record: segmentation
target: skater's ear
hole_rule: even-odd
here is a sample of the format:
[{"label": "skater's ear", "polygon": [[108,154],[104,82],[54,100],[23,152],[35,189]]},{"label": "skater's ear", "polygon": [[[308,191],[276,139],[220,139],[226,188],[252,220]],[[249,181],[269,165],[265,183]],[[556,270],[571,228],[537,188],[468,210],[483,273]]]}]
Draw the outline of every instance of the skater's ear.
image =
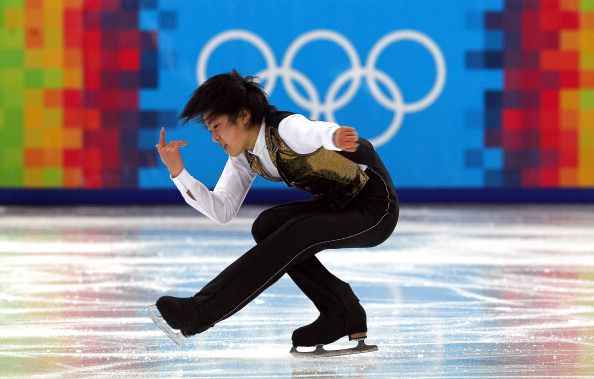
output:
[{"label": "skater's ear", "polygon": [[246,108],[241,108],[239,112],[238,111],[237,123],[246,127],[248,127],[251,119],[251,112]]}]

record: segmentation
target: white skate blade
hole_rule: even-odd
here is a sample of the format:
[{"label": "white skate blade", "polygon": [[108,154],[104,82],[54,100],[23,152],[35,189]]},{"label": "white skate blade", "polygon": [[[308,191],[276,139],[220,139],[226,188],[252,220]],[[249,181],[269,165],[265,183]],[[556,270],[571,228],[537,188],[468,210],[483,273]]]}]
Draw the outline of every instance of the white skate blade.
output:
[{"label": "white skate blade", "polygon": [[306,352],[302,352],[298,351],[296,347],[292,347],[290,352],[294,357],[303,358],[309,358],[307,357],[316,358],[349,355],[358,354],[375,351],[379,350],[378,349],[377,345],[367,345],[362,338],[355,347],[351,348],[340,349],[334,350],[328,350],[324,349],[323,345],[317,345],[315,351]]},{"label": "white skate blade", "polygon": [[186,337],[185,337],[178,331],[170,327],[161,315],[156,305],[150,305],[147,309],[149,316],[156,326],[164,332],[176,345],[180,347],[184,345],[187,341]]}]

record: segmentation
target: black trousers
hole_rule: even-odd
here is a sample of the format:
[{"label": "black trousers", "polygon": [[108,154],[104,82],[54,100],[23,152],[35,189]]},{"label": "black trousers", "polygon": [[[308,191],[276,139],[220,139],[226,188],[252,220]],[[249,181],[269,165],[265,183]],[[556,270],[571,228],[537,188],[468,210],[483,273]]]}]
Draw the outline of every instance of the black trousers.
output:
[{"label": "black trousers", "polygon": [[343,210],[330,210],[323,200],[300,201],[276,206],[263,211],[253,223],[252,233],[257,244],[231,264],[192,297],[197,306],[199,326],[207,328],[237,312],[267,288],[287,273],[298,286],[321,312],[331,311],[351,302],[347,297],[356,295],[345,289],[348,285],[328,271],[314,255],[325,249],[367,247],[378,246],[393,233],[399,216],[399,203],[392,183],[388,176],[381,175],[369,168],[365,172],[371,177],[361,192]]}]

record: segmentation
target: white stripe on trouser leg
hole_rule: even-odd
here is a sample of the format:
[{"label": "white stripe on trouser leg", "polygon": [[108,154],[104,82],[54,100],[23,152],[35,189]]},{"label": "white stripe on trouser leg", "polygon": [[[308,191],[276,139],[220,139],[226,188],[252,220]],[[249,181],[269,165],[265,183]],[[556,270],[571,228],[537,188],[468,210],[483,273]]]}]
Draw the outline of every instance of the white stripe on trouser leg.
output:
[{"label": "white stripe on trouser leg", "polygon": [[256,293],[263,287],[273,278],[279,273],[285,269],[288,265],[298,257],[305,251],[317,245],[326,243],[339,241],[357,236],[370,230],[379,225],[386,215],[387,216],[389,213],[389,208],[391,203],[390,194],[388,187],[383,177],[369,167],[366,169],[368,169],[374,172],[382,181],[386,189],[387,199],[388,200],[387,205],[385,212],[381,217],[376,224],[360,232],[344,237],[336,239],[318,242],[306,247],[299,252],[286,264],[279,270],[269,278],[266,282],[253,292],[246,298],[240,302],[237,306],[217,320],[210,325],[213,326],[218,322],[226,318],[229,314],[233,313],[236,309],[242,305],[255,293]]}]

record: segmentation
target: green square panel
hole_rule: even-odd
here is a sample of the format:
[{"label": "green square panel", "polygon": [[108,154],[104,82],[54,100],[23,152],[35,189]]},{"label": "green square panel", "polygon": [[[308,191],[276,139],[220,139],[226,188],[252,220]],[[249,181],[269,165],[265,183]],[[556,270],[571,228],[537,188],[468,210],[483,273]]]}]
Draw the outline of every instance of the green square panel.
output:
[{"label": "green square panel", "polygon": [[584,11],[594,11],[594,0],[581,0],[581,9]]},{"label": "green square panel", "polygon": [[0,68],[13,67],[22,67],[24,64],[24,51],[15,49],[8,49],[0,48]]},{"label": "green square panel", "polygon": [[22,89],[24,85],[24,71],[20,68],[8,68],[6,69],[0,69],[0,79],[3,86],[8,89],[12,91],[17,91]]},{"label": "green square panel", "polygon": [[0,164],[3,168],[22,168],[24,161],[23,156],[23,152],[21,148],[8,147],[4,147],[0,152],[0,157],[2,157]]},{"label": "green square panel", "polygon": [[24,76],[24,83],[27,88],[42,88],[44,83],[44,79],[43,70],[39,69],[30,69],[25,71]]},{"label": "green square panel", "polygon": [[2,0],[1,3],[3,3],[5,8],[13,7],[22,8],[24,5],[25,0]]},{"label": "green square panel", "polygon": [[[24,93],[23,93],[22,89],[13,89],[6,87],[0,87],[0,108],[23,108]],[[2,122],[0,120],[0,128]]]},{"label": "green square panel", "polygon": [[22,113],[21,109],[6,108],[4,111],[4,122],[2,128],[0,128],[0,139],[4,147],[19,147],[23,146],[23,136]]},{"label": "green square panel", "polygon": [[8,188],[12,187],[17,188],[22,188],[24,180],[23,181],[24,173],[23,168],[8,168],[0,167],[0,187]]},{"label": "green square panel", "polygon": [[59,88],[63,86],[63,74],[61,70],[51,69],[49,69],[45,71],[44,79],[44,83],[45,87],[50,88]]},{"label": "green square panel", "polygon": [[11,129],[21,129],[23,125],[23,112],[22,108],[16,108],[4,108],[4,127],[13,127]]},{"label": "green square panel", "polygon": [[25,41],[25,35],[22,29],[0,29],[0,40],[2,49],[14,49],[22,51],[24,55]]},{"label": "green square panel", "polygon": [[54,187],[61,187],[63,184],[63,172],[62,168],[44,168],[42,171],[42,181],[45,186]]},{"label": "green square panel", "polygon": [[590,110],[594,109],[594,90],[587,90],[585,91],[581,91],[580,94],[580,105],[582,109],[586,110]]}]

